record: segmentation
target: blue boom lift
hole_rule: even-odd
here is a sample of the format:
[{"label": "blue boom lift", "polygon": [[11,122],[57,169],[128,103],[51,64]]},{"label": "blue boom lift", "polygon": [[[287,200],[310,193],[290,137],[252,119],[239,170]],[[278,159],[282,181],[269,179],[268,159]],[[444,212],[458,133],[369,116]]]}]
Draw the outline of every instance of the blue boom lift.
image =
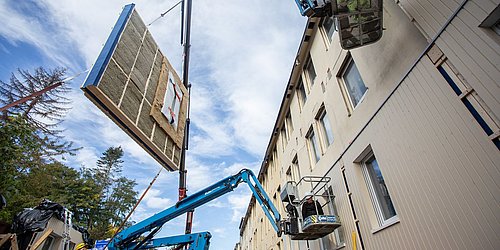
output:
[{"label": "blue boom lift", "polygon": [[[151,249],[157,247],[161,247],[179,245],[189,245],[189,250],[205,250],[209,248],[209,241],[211,237],[210,232],[205,232],[175,236],[153,239],[153,237],[165,223],[183,214],[207,203],[225,194],[234,190],[240,183],[244,182],[248,184],[255,198],[259,203],[279,237],[285,230],[285,226],[278,211],[256,177],[253,172],[247,169],[243,169],[238,173],[228,177],[206,188],[183,199],[173,206],[143,221],[129,227],[118,233],[108,247],[109,250],[118,249]],[[150,232],[145,236],[142,235]]]}]

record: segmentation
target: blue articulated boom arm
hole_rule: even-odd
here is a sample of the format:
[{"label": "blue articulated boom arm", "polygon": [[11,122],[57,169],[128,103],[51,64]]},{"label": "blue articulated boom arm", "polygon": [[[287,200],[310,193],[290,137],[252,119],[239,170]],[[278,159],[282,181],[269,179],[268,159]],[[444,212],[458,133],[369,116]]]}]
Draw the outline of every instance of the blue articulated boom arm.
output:
[{"label": "blue articulated boom arm", "polygon": [[295,0],[296,3],[302,16],[309,16],[312,11],[312,9],[314,5],[312,1],[310,0]]},{"label": "blue articulated boom arm", "polygon": [[313,17],[317,17],[332,16],[331,9],[331,0],[295,0],[296,3],[302,16]]},{"label": "blue articulated boom arm", "polygon": [[[151,217],[129,227],[118,233],[108,247],[110,249],[128,249],[137,244],[135,241],[145,233],[161,228],[163,224],[183,214],[207,203],[227,193],[232,191],[242,182],[247,183],[256,199],[259,203],[279,236],[281,235],[282,230],[280,222],[281,217],[278,211],[251,170],[243,169],[237,174],[228,177],[206,188],[183,199],[173,206]],[[145,246],[149,244],[146,242]]]}]

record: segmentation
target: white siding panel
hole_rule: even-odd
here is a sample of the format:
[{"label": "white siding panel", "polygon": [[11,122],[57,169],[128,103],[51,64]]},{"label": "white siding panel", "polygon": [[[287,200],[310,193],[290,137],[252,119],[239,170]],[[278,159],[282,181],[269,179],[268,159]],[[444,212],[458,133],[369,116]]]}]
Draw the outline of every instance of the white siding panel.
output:
[{"label": "white siding panel", "polygon": [[456,9],[459,5],[459,1],[439,0],[441,1],[419,0],[405,0],[400,2],[403,7],[415,20],[422,28],[428,37],[434,37],[440,29],[445,23],[448,18]]},{"label": "white siding panel", "polygon": [[[463,137],[453,136],[451,133],[448,142],[451,145],[442,145],[443,149],[452,146],[456,150],[449,150],[444,152],[446,157],[438,159],[437,165],[435,166],[438,173],[433,183],[439,183],[439,178],[446,176],[450,177],[442,179],[444,185],[442,186],[444,193],[452,194],[456,191],[454,187],[464,185],[466,188],[468,180],[464,180],[461,176],[471,164],[467,161],[460,161],[456,160],[462,152],[461,148],[454,147],[461,144],[457,139]],[[465,221],[468,223],[474,223],[474,220],[470,221],[474,216],[467,203],[461,201],[473,199],[470,191],[465,188],[460,193],[453,196],[445,196],[447,206],[454,207],[461,207],[451,219],[457,231],[458,231],[467,236],[466,240],[462,246],[470,249],[481,242],[474,242],[476,238],[467,233],[466,229],[460,221]],[[438,133],[446,135],[448,131],[447,126],[453,126],[454,124],[448,124],[446,117],[449,113],[443,114],[435,113],[435,117],[436,125],[440,128]],[[454,107],[450,107],[450,102],[448,102],[442,98],[446,93],[441,94],[436,92],[429,92],[429,98],[434,100],[436,107],[429,110],[437,110],[438,107],[445,107],[448,105],[447,109],[451,109]],[[424,73],[419,71],[421,77],[424,78],[424,74],[429,75],[428,71]],[[462,105],[458,102],[452,103],[457,106]],[[440,136],[435,133],[436,138]],[[438,90],[437,86],[433,89]],[[446,91],[450,93],[451,89]],[[450,96],[452,99],[453,95]]]},{"label": "white siding panel", "polygon": [[[420,170],[423,174],[416,180],[422,182],[426,189],[418,188],[416,189],[426,194],[426,198],[421,200],[426,205],[422,207],[419,206],[418,202],[413,204],[417,209],[421,209],[422,214],[420,216],[425,219],[428,228],[432,228],[433,231],[431,235],[427,235],[433,244],[431,248],[435,247],[439,244],[456,248],[456,244],[460,244],[460,241],[441,242],[448,237],[442,237],[442,229],[444,225],[447,232],[456,230],[455,225],[446,222],[448,214],[440,209],[447,202],[443,199],[436,199],[445,188],[445,183],[441,180],[439,176],[443,176],[440,160],[434,157],[426,157],[442,148],[445,141],[441,141],[436,131],[423,129],[431,124],[435,127],[435,116],[425,104],[432,105],[433,103],[425,99],[429,97],[421,86],[425,79],[415,71],[407,78],[411,81],[401,90],[403,93],[408,92],[404,97],[408,103],[408,109],[413,110],[416,114],[415,118],[410,116],[405,118],[413,122],[414,126],[411,131],[419,132],[418,139],[415,143],[417,146],[413,151],[412,158],[422,158],[420,164],[418,164]],[[428,144],[424,149],[418,145]],[[427,227],[424,224],[423,228]]]},{"label": "white siding panel", "polygon": [[453,21],[451,27],[447,31],[451,33],[452,32],[455,34],[461,34],[461,36],[457,36],[457,41],[467,41],[487,60],[486,64],[491,64],[491,67],[496,69],[493,72],[492,77],[496,77],[500,68],[500,43],[489,36],[485,35],[485,28],[481,28],[477,27],[481,23],[474,22],[474,18],[468,11],[464,10],[459,13],[457,18]]},{"label": "white siding panel", "polygon": [[[500,224],[498,211],[500,192],[500,172],[495,164],[500,161],[496,147],[489,141],[480,127],[431,62],[425,57],[408,77],[346,154],[345,158],[346,164],[353,164],[349,172],[349,182],[358,185],[352,189],[358,216],[360,220],[364,242],[367,249],[463,249],[493,249],[500,244],[498,233]],[[363,179],[356,174],[357,165],[351,162],[367,144],[371,144],[399,216],[401,222],[374,234],[370,217],[371,201],[363,200],[365,184]]]},{"label": "white siding panel", "polygon": [[495,8],[499,3],[500,5],[500,1],[496,0],[469,0],[469,2],[474,1],[472,2],[476,2],[478,6],[484,10],[484,11],[489,12]]},{"label": "white siding panel", "polygon": [[472,87],[476,90],[492,111],[498,117],[500,117],[500,88],[498,80],[487,75],[481,66],[479,66],[463,47],[458,44],[450,33],[446,32],[436,42],[436,43],[450,60],[451,62],[465,78]]},{"label": "white siding panel", "polygon": [[469,1],[465,10],[466,11],[470,13],[478,23],[481,23],[484,18],[489,14],[491,10],[487,12],[479,6],[478,5],[477,1]]}]

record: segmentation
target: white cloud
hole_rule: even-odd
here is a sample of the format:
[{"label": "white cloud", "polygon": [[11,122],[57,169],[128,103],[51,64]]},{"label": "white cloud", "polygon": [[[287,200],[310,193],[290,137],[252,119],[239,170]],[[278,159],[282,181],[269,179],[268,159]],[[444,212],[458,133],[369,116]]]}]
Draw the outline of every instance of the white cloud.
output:
[{"label": "white cloud", "polygon": [[219,237],[223,236],[221,237],[226,238],[224,237],[226,234],[226,229],[224,228],[214,228],[212,231],[218,235]]},{"label": "white cloud", "polygon": [[144,198],[144,202],[148,208],[156,209],[160,209],[162,210],[169,207],[173,205],[174,203],[171,199],[167,198],[161,198],[162,192],[159,190],[151,188],[145,196]]},{"label": "white cloud", "polygon": [[[221,93],[217,99],[227,108],[228,114],[229,128],[233,133],[238,145],[254,155],[261,155],[265,149],[285,86],[298,45],[303,23],[298,19],[293,1],[270,4],[268,1],[234,1],[226,2],[223,6],[215,5],[210,2],[200,1],[202,12],[194,12],[198,17],[196,24],[200,32],[199,39],[204,41],[205,50],[209,52],[210,60],[206,61],[207,66],[212,70],[213,87]],[[291,37],[296,37],[295,43],[290,41]]]},{"label": "white cloud", "polygon": [[232,175],[237,173],[241,170],[243,169],[247,169],[251,170],[255,175],[259,174],[257,172],[260,167],[260,164],[256,163],[243,163],[237,162],[239,163],[235,163],[228,167],[227,167],[223,170],[226,175]]},{"label": "white cloud", "polygon": [[218,94],[215,89],[202,85],[200,85],[192,91],[191,99],[194,100],[191,105],[192,113],[191,117],[193,117],[192,122],[200,132],[192,135],[190,139],[190,152],[197,155],[217,157],[230,155],[234,153],[234,148],[238,146],[235,145],[234,134],[226,117],[223,115],[226,111],[221,108],[217,98],[215,98]]},{"label": "white cloud", "polygon": [[250,200],[250,196],[249,192],[240,192],[242,193],[237,193],[228,195],[227,199],[232,209],[232,214],[231,221],[234,222],[239,222],[244,215],[245,212],[248,206]]},{"label": "white cloud", "polygon": [[191,157],[188,157],[186,169],[187,169],[187,185],[188,193],[194,193],[216,182],[221,178],[219,166],[218,164],[204,164],[199,162],[195,159]]},{"label": "white cloud", "polygon": [[224,202],[218,201],[213,201],[207,204],[208,207],[221,208],[227,207],[226,206],[226,204],[222,203]]},{"label": "white cloud", "polygon": [[97,156],[95,148],[90,147],[86,147],[79,150],[76,156],[76,161],[82,166],[89,167],[93,167],[98,159],[99,157]]},{"label": "white cloud", "polygon": [[[66,57],[64,53],[58,52],[67,49],[73,48],[73,42],[71,38],[65,37],[63,33],[52,30],[46,28],[46,24],[50,23],[56,27],[54,28],[61,28],[49,18],[44,19],[45,23],[39,22],[43,19],[31,18],[26,18],[23,13],[21,13],[5,0],[0,0],[0,17],[2,17],[2,25],[0,25],[0,34],[8,40],[11,44],[15,45],[20,42],[27,42],[38,48],[48,57],[54,61],[57,65],[75,66],[74,62],[70,57]],[[29,3],[17,3],[19,8],[24,8]],[[37,5],[37,7],[41,8],[45,7],[42,5]]]}]

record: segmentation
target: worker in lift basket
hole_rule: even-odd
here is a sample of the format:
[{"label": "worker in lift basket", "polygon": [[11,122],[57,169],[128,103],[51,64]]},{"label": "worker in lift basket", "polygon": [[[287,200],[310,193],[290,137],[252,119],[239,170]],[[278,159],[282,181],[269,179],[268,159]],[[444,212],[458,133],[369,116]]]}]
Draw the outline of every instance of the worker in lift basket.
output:
[{"label": "worker in lift basket", "polygon": [[309,192],[305,194],[306,200],[303,204],[302,207],[302,213],[303,219],[307,218],[308,216],[315,215],[322,215],[324,214],[321,206],[317,200],[313,200],[313,196],[315,196],[311,193]]}]

